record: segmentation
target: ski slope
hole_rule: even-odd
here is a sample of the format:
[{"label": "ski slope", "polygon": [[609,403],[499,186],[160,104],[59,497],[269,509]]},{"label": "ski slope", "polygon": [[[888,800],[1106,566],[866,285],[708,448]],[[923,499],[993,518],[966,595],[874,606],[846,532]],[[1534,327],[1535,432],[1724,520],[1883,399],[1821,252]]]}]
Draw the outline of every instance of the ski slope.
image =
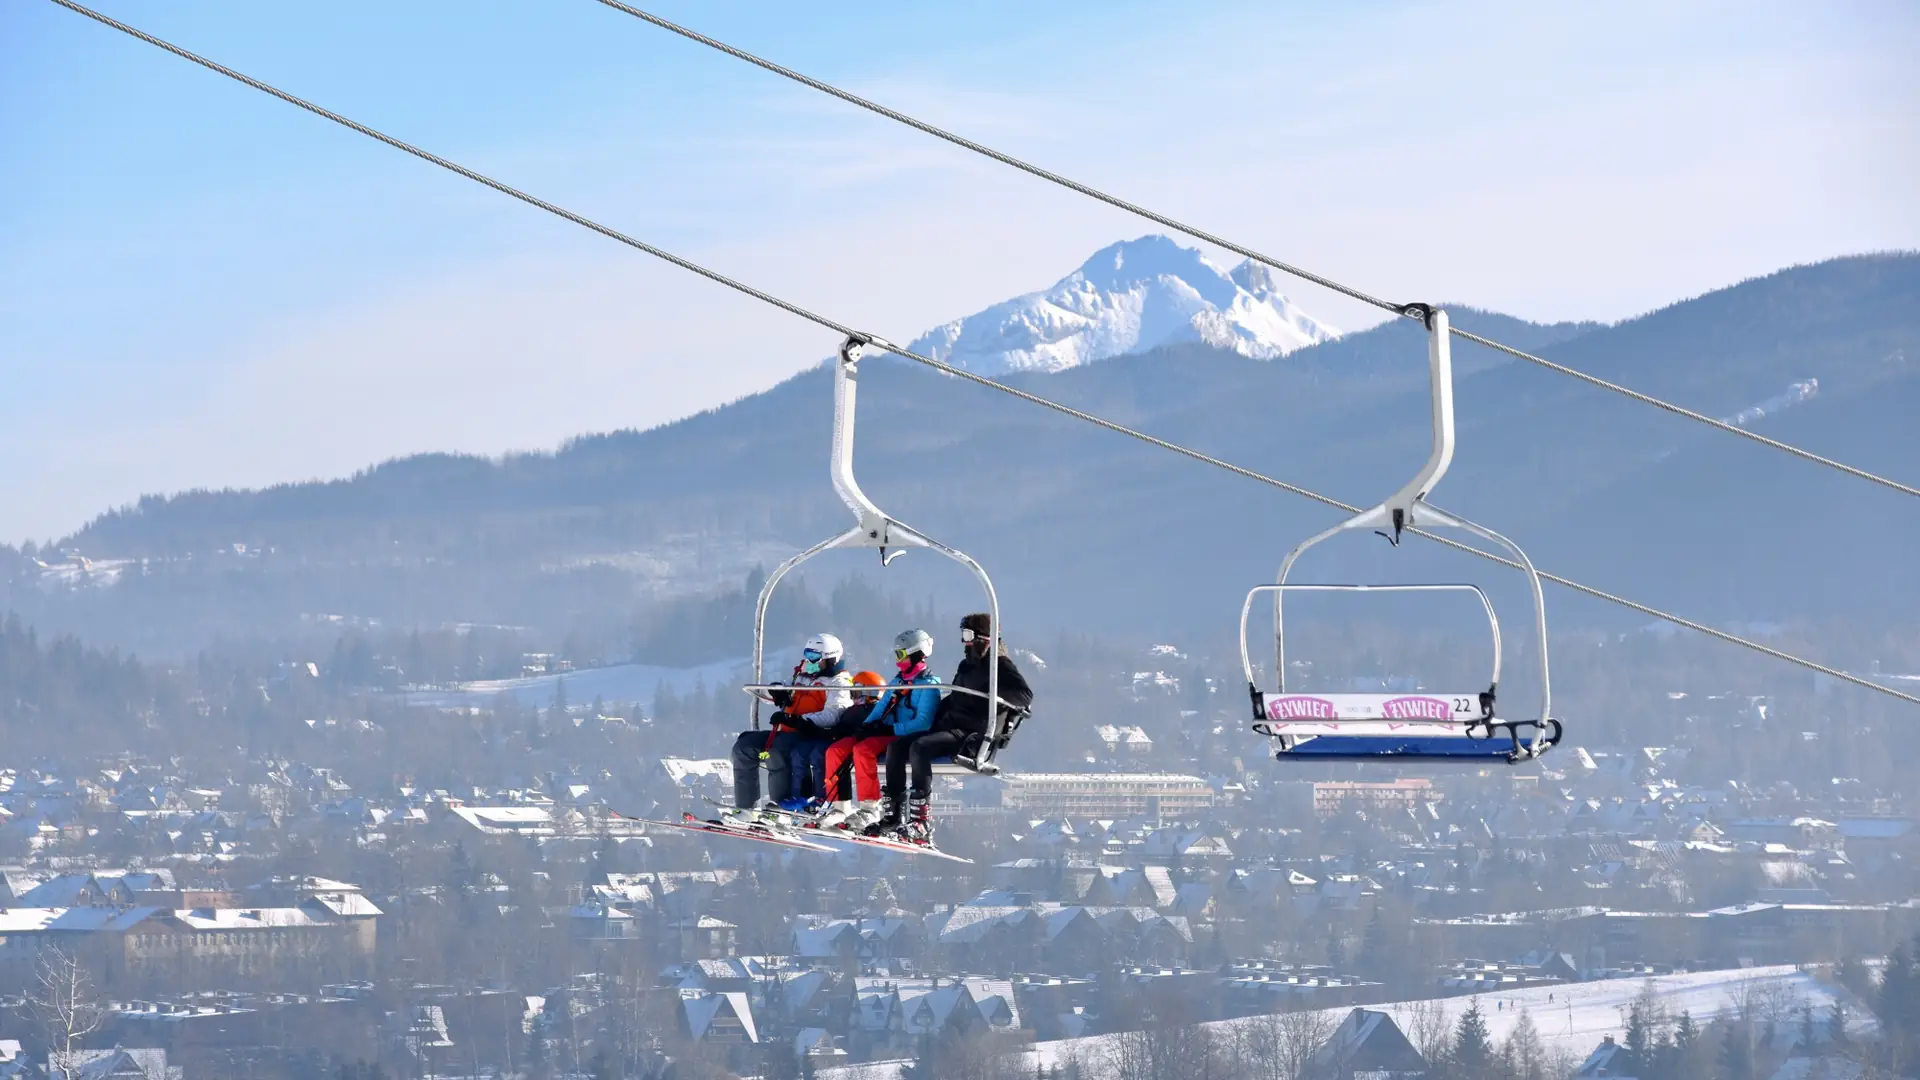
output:
[{"label": "ski slope", "polygon": [[[751,666],[746,659],[730,659],[696,667],[665,667],[642,664],[624,664],[519,678],[465,682],[445,688],[404,690],[398,695],[406,705],[434,708],[488,707],[504,695],[524,707],[546,708],[554,699],[557,687],[564,682],[567,700],[577,705],[599,698],[610,705],[650,704],[662,686],[682,695],[698,690],[708,692],[719,686],[736,686],[748,681]],[[782,677],[798,656],[797,649],[769,652],[768,671]],[[741,695],[740,701],[743,714],[749,702]]]},{"label": "ski slope", "polygon": [[[1803,1001],[1822,1017],[1835,1000],[1835,989],[1790,965],[1656,976],[1648,980],[1630,978],[1540,987],[1478,997],[1489,1030],[1496,1044],[1509,1036],[1524,1014],[1531,1016],[1544,1047],[1584,1057],[1608,1034],[1621,1039],[1625,1029],[1624,1012],[1650,980],[1664,1008],[1672,1015],[1685,1011],[1702,1022],[1724,1011],[1733,1013],[1742,997],[1791,1002],[1781,1006],[1783,1015],[1796,1021]],[[1090,1080],[1106,1080],[1116,1041],[1112,1034],[1039,1043],[1025,1055],[1024,1069],[1053,1068],[1072,1060],[1078,1062]],[[887,1061],[819,1070],[823,1080],[898,1080],[903,1062]],[[1406,1030],[1410,1008],[1429,1004],[1423,1001],[1366,1005],[1366,1009],[1388,1012]],[[1475,998],[1457,997],[1438,1000],[1450,1030]],[[1850,1022],[1856,1031],[1872,1028],[1872,1017],[1850,1001]],[[1202,1025],[1221,1036],[1245,1020],[1225,1020]],[[1344,1007],[1323,1010],[1336,1025],[1351,1009]]]}]

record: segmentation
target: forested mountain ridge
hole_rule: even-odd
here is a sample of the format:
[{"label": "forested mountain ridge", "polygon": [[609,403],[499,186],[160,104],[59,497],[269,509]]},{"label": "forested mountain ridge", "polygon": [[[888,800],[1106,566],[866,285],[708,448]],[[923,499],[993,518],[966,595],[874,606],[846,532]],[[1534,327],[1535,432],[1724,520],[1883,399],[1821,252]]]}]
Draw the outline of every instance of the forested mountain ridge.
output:
[{"label": "forested mountain ridge", "polygon": [[[648,431],[582,436],[553,453],[483,459],[433,454],[386,463],[343,481],[153,498],[101,517],[66,542],[91,556],[152,557],[147,569],[110,589],[46,590],[26,572],[13,575],[9,600],[42,623],[137,643],[142,628],[184,624],[196,634],[251,633],[314,612],[343,612],[399,624],[453,621],[621,626],[649,595],[716,584],[841,528],[845,513],[827,485],[828,371],[815,368],[741,401]],[[1920,520],[1898,495],[1833,474],[1457,340],[1461,450],[1435,500],[1519,538],[1542,565],[1710,618],[1777,619],[1803,614],[1889,615],[1920,588],[1885,543]],[[898,361],[864,367],[859,462],[864,487],[889,511],[978,555],[995,574],[1011,616],[1052,628],[1093,617],[1131,635],[1217,627],[1249,583],[1269,578],[1284,548],[1332,519],[1324,509]],[[1920,437],[1909,420],[1920,403],[1920,256],[1878,254],[1794,268],[1697,297],[1615,326],[1542,326],[1456,307],[1455,324],[1717,416],[1731,416],[1814,379],[1818,389],[1748,422],[1763,432],[1906,480],[1920,474]],[[1413,471],[1428,441],[1421,333],[1401,321],[1263,362],[1191,344],[1009,382],[1355,503],[1377,499]],[[1333,552],[1315,573],[1484,574],[1415,545],[1387,560],[1371,547]],[[1842,520],[1877,521],[1893,532],[1834,530]]]}]

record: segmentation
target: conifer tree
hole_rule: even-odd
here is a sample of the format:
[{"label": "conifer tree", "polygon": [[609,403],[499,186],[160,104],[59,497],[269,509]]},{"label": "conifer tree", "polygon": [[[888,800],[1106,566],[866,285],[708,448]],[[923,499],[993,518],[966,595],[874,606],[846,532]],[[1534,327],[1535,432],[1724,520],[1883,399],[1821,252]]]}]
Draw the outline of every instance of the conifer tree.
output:
[{"label": "conifer tree", "polygon": [[1456,1027],[1454,1043],[1450,1056],[1455,1071],[1463,1077],[1482,1077],[1488,1074],[1494,1055],[1489,1030],[1476,996],[1462,1015]]},{"label": "conifer tree", "polygon": [[1742,1024],[1728,1024],[1718,1057],[1719,1073],[1720,1080],[1753,1080],[1754,1070],[1752,1051]]}]

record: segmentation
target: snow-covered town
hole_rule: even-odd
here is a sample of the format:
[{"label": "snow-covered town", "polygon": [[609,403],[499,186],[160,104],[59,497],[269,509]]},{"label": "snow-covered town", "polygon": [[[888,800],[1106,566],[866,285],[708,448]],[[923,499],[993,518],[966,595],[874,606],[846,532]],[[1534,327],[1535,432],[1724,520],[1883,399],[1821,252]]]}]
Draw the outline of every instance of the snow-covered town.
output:
[{"label": "snow-covered town", "polygon": [[[208,774],[187,758],[8,762],[0,771],[0,977],[23,989],[2,1012],[27,1028],[50,957],[83,967],[94,994],[92,1043],[156,1053],[191,1075],[295,1075],[337,1059],[377,1063],[395,1076],[653,1075],[664,1067],[746,1075],[890,1076],[904,1066],[953,1069],[989,1050],[1006,1075],[1137,1076],[1142,1054],[1215,1055],[1212,1075],[1339,1076],[1452,1068],[1479,1044],[1522,1076],[1690,1076],[1735,1052],[1761,1077],[1848,1076],[1845,1053],[1904,1021],[1881,992],[1888,948],[1920,932],[1920,828],[1900,795],[1857,779],[1713,781],[1711,731],[1800,734],[1765,697],[1666,693],[1678,746],[1565,745],[1541,765],[1414,776],[1306,779],[1182,735],[1197,724],[1173,647],[1155,647],[1109,673],[1118,722],[1048,733],[1078,770],[938,779],[939,844],[961,862],[848,843],[817,851],[706,836],[656,823],[731,801],[734,768],[726,758],[645,758],[644,746],[701,738],[688,701],[570,703],[568,685],[617,686],[572,666],[516,684],[550,694],[545,707],[402,704],[397,715],[465,740],[491,725],[526,751],[469,785],[366,781],[364,769],[260,757]],[[336,762],[389,742],[378,722],[290,725]],[[261,680],[255,699],[318,708],[330,673],[304,663]],[[1621,1073],[1622,1053],[1659,1065]],[[419,690],[361,700],[415,701]]]}]

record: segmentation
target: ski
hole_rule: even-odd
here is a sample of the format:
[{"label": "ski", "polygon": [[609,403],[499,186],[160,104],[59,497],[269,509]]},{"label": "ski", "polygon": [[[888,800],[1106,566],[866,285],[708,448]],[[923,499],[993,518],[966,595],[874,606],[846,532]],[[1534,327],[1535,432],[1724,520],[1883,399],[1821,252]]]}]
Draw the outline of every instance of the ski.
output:
[{"label": "ski", "polygon": [[[958,863],[972,864],[974,860],[944,852],[936,847],[882,837],[870,837],[858,832],[817,827],[817,816],[777,809],[746,811],[709,799],[708,802],[721,810],[724,818],[727,814],[767,814],[788,823],[788,828],[800,831],[801,837],[824,850],[843,850],[837,847],[828,849],[827,845],[854,844],[912,855],[923,855]],[[731,829],[746,827],[736,824],[730,824]]]},{"label": "ski", "polygon": [[897,852],[912,856],[926,856],[951,862],[972,865],[974,860],[946,852],[931,845],[924,845],[882,837],[871,837],[856,833],[830,832],[822,830],[821,839],[828,842],[839,842]]},{"label": "ski", "polygon": [[682,820],[678,822],[636,817],[615,812],[616,816],[631,821],[713,835],[748,839],[785,847],[829,853],[836,852],[835,848],[808,839],[767,828],[757,828],[698,818],[690,813],[683,813]]},{"label": "ski", "polygon": [[[809,835],[818,830],[818,816],[779,809],[740,809],[731,803],[723,803],[718,799],[705,799],[709,805],[720,812],[720,822],[734,828],[773,828],[782,832],[802,832]],[[763,816],[779,824],[764,821]]]}]

